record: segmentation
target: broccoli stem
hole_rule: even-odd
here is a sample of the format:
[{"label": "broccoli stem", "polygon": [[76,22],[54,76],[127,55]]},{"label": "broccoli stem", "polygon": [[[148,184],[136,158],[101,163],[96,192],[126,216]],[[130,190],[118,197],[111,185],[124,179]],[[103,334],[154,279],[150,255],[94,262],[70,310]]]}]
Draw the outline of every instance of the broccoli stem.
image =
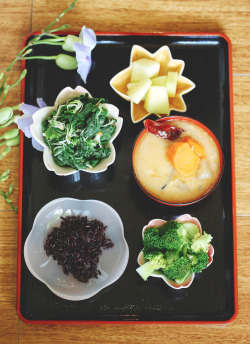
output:
[{"label": "broccoli stem", "polygon": [[151,274],[152,274],[155,269],[154,265],[149,261],[147,262],[146,263],[142,265],[138,268],[136,270],[141,277],[142,277],[145,282]]}]

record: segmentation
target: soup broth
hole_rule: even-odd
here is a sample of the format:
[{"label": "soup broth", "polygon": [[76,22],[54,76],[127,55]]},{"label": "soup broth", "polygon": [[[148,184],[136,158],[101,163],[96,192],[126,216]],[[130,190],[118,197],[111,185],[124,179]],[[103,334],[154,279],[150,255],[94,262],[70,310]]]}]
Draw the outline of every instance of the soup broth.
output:
[{"label": "soup broth", "polygon": [[[175,120],[171,121],[167,121],[167,124],[178,127],[184,130],[177,140],[172,141],[158,137],[150,133],[145,130],[136,143],[133,154],[133,165],[135,174],[139,182],[146,192],[152,196],[163,202],[172,203],[190,203],[200,198],[211,190],[218,180],[221,170],[221,158],[219,150],[213,138],[203,129],[197,125],[188,121]],[[167,153],[170,147],[177,142],[181,142],[185,141],[185,136],[194,140],[204,149],[204,155],[199,160],[199,164],[192,175],[184,175],[178,172],[171,162]]]}]

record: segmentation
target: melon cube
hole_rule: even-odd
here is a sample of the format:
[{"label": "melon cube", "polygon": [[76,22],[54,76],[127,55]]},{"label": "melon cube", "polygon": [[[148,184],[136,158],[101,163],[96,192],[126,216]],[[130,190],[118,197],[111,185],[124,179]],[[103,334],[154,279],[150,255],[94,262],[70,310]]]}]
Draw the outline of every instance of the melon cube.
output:
[{"label": "melon cube", "polygon": [[144,106],[147,112],[152,113],[165,114],[169,114],[169,103],[167,91],[166,87],[162,86],[151,86],[148,91],[146,97]]},{"label": "melon cube", "polygon": [[176,72],[169,72],[168,71],[167,80],[166,86],[168,95],[170,98],[175,97],[176,94],[177,84],[178,73]]},{"label": "melon cube", "polygon": [[143,98],[149,89],[152,83],[152,81],[148,78],[146,78],[141,81],[135,83],[129,88],[127,93],[131,100],[136,104],[138,104]]},{"label": "melon cube", "polygon": [[152,86],[166,86],[167,80],[167,76],[163,75],[165,76],[158,76],[151,79],[152,83]]},{"label": "melon cube", "polygon": [[132,83],[128,83],[127,86],[128,90],[133,86],[138,83],[136,82],[130,82]]},{"label": "melon cube", "polygon": [[160,67],[160,63],[156,61],[154,61],[150,59],[144,58],[142,58],[132,62],[131,77],[131,82],[139,81],[145,78],[146,77],[150,78],[158,75],[159,73]]}]

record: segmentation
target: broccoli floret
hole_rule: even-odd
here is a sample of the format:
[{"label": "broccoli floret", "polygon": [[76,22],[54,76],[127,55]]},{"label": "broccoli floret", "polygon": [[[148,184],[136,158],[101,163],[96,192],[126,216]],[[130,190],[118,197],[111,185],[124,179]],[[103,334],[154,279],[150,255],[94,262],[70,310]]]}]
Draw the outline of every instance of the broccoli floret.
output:
[{"label": "broccoli floret", "polygon": [[145,249],[148,250],[171,250],[180,248],[183,244],[183,242],[179,235],[177,230],[181,225],[181,224],[175,221],[170,221],[160,227],[153,227],[147,228],[144,234],[144,238],[143,243]]},{"label": "broccoli floret", "polygon": [[211,235],[204,232],[204,234],[200,236],[197,240],[194,240],[191,246],[191,249],[196,253],[202,251],[207,253],[210,245],[211,239],[212,241],[212,237]]},{"label": "broccoli floret", "polygon": [[159,257],[163,255],[162,252],[158,251],[149,251],[145,249],[143,249],[144,256],[147,260],[151,260],[155,258],[155,257]]},{"label": "broccoli floret", "polygon": [[159,229],[162,233],[163,234],[167,231],[173,229],[178,230],[182,225],[182,224],[176,221],[172,220],[170,221],[169,221],[165,223],[161,226],[160,225]]},{"label": "broccoli floret", "polygon": [[203,271],[202,270],[206,268],[209,261],[208,255],[206,252],[202,251],[201,251],[197,253],[193,252],[190,253],[192,254],[188,254],[188,258],[190,259],[191,263],[191,272],[195,273],[199,273]]},{"label": "broccoli floret", "polygon": [[161,238],[162,245],[163,245],[165,249],[169,250],[173,250],[178,249],[183,246],[183,242],[178,233],[176,229],[170,229],[163,234]]},{"label": "broccoli floret", "polygon": [[182,257],[175,259],[173,262],[167,269],[163,268],[163,272],[166,276],[168,278],[171,280],[182,280],[190,273],[191,267],[191,262],[189,258],[187,257]]},{"label": "broccoli floret", "polygon": [[163,253],[159,252],[155,252],[154,254],[152,251],[151,256],[147,255],[147,257],[151,257],[151,259],[149,261],[142,265],[137,269],[136,270],[143,279],[145,280],[156,270],[158,270],[165,267],[166,262],[164,257]]},{"label": "broccoli floret", "polygon": [[199,273],[206,268],[209,260],[208,251],[212,237],[211,235],[205,233],[201,236],[199,229],[195,224],[186,222],[182,224],[176,221],[170,221],[159,227],[150,227],[145,230],[143,240],[144,248],[143,250],[144,256],[148,261],[137,269],[137,271],[145,281],[154,271],[161,271],[171,280],[173,280],[180,284],[184,281],[187,276],[192,273]]},{"label": "broccoli floret", "polygon": [[188,245],[190,245],[191,244],[193,239],[197,240],[200,236],[201,235],[197,226],[198,225],[196,225],[192,223],[187,222],[182,224],[178,230],[178,233],[181,237],[184,242]]},{"label": "broccoli floret", "polygon": [[144,233],[144,237],[143,241],[144,249],[148,250],[146,251],[154,250],[158,250],[160,245],[159,240],[160,239],[159,234],[159,229],[155,227],[148,227]]},{"label": "broccoli floret", "polygon": [[179,250],[166,251],[165,254],[166,268],[170,267],[175,260],[181,257],[180,256],[181,249],[177,249]]}]

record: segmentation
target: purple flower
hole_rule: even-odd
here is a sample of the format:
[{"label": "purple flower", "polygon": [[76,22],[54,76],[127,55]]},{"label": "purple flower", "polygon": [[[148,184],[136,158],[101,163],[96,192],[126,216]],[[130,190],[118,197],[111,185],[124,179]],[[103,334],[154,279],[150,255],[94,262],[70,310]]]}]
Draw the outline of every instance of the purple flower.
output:
[{"label": "purple flower", "polygon": [[45,103],[42,98],[37,98],[37,103],[39,107],[23,103],[19,106],[19,108],[23,113],[23,114],[17,121],[18,128],[21,129],[27,138],[32,138],[32,144],[34,148],[40,151],[43,151],[43,146],[42,146],[33,138],[30,130],[30,126],[33,122],[33,118],[32,117],[35,112],[41,108],[48,106]]},{"label": "purple flower", "polygon": [[82,80],[86,83],[87,76],[90,70],[92,61],[91,58],[91,52],[96,45],[96,36],[93,30],[91,29],[87,29],[84,25],[80,33],[79,38],[81,38],[82,42],[77,42],[73,43],[74,50],[75,50],[78,67],[77,71],[80,76],[81,76]]}]

